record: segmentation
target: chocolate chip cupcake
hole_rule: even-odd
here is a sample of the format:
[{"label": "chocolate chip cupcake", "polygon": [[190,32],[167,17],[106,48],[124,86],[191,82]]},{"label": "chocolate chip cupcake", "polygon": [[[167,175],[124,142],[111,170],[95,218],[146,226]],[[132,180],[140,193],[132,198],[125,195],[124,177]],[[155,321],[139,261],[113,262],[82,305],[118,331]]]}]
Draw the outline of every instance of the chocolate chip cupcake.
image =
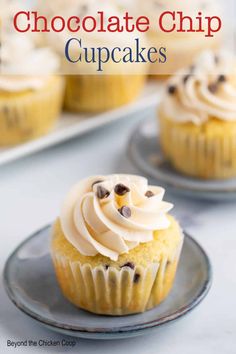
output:
[{"label": "chocolate chip cupcake", "polygon": [[145,178],[127,175],[109,175],[92,177],[82,181],[73,188],[66,198],[59,218],[54,225],[51,247],[51,253],[58,281],[65,297],[76,306],[94,313],[110,315],[123,315],[142,312],[152,308],[164,300],[171,290],[174,279],[183,242],[183,236],[179,225],[168,213],[173,205],[163,201],[164,190],[159,187],[149,186]]},{"label": "chocolate chip cupcake", "polygon": [[9,146],[19,144],[39,137],[46,134],[53,129],[60,116],[64,95],[64,79],[56,74],[59,66],[59,59],[57,55],[48,48],[37,48],[34,44],[31,38],[17,34],[5,35],[0,47],[0,129],[0,146]]},{"label": "chocolate chip cupcake", "polygon": [[222,52],[216,55],[211,51],[203,53],[188,70],[187,76],[180,71],[168,82],[167,89],[160,106],[158,116],[160,124],[160,138],[163,151],[166,156],[177,170],[187,175],[205,179],[221,179],[230,178],[236,176],[236,105],[235,101],[236,97],[236,68],[235,59],[230,53]]}]

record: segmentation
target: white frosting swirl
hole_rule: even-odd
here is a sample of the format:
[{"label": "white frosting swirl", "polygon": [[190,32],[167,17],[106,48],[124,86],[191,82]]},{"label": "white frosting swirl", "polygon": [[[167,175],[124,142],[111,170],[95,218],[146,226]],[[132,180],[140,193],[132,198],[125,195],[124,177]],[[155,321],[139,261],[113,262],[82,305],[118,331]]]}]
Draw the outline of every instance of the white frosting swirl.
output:
[{"label": "white frosting swirl", "polygon": [[[168,89],[162,102],[160,110],[170,119],[179,123],[192,122],[195,124],[202,124],[210,118],[216,118],[225,121],[236,121],[236,69],[235,60],[231,54],[227,52],[223,52],[216,55],[213,52],[207,51],[200,56],[186,74],[186,70],[180,71],[172,78],[168,81]],[[172,88],[172,93],[170,92]]]},{"label": "white frosting swirl", "polygon": [[59,59],[53,52],[50,48],[36,48],[33,42],[30,37],[24,34],[10,34],[4,36],[0,50],[1,64],[1,71],[3,74],[22,75],[47,75],[55,73],[59,67],[60,63]]},{"label": "white frosting swirl", "polygon": [[[170,224],[166,213],[174,206],[162,200],[165,191],[161,187],[148,186],[148,182],[145,178],[131,175],[111,175],[92,177],[82,181],[75,186],[68,195],[63,205],[60,218],[62,229],[67,240],[82,254],[86,256],[94,256],[99,253],[113,260],[117,260],[119,255],[128,252],[139,244],[148,242],[153,240],[153,231],[160,230],[168,228]],[[118,195],[115,191],[115,187],[118,183],[128,187],[128,191],[123,195]],[[98,192],[101,187],[110,193],[103,199],[98,197]],[[119,209],[125,206],[128,207],[131,216],[127,217],[123,216]],[[151,191],[154,196],[148,197],[145,195],[147,191]],[[93,184],[97,181],[101,182]]]},{"label": "white frosting swirl", "polygon": [[27,36],[15,34],[8,35],[10,36],[5,36],[0,50],[1,66],[0,89],[9,92],[16,92],[29,89],[34,90],[40,89],[48,82],[50,75],[55,74],[60,65],[59,57],[54,54],[49,48],[35,48],[31,40]]}]

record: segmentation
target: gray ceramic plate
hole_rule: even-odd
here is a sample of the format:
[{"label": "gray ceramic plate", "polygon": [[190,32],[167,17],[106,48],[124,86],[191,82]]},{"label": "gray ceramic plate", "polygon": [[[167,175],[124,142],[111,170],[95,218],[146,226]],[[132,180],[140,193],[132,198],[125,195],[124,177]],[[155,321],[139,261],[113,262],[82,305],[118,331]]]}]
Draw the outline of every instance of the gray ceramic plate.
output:
[{"label": "gray ceramic plate", "polygon": [[210,262],[205,252],[194,239],[186,235],[179,267],[174,287],[169,297],[158,307],[142,314],[120,317],[98,316],[76,308],[64,298],[57,284],[49,252],[50,232],[50,225],[26,239],[14,252],[7,261],[4,272],[4,281],[6,290],[13,303],[22,311],[40,323],[53,330],[73,336],[95,339],[110,339],[137,336],[172,322],[185,315],[197,306],[207,294],[210,288],[212,276]]},{"label": "gray ceramic plate", "polygon": [[155,119],[145,119],[133,132],[128,147],[128,152],[132,161],[142,172],[156,181],[175,191],[191,197],[218,200],[228,200],[236,199],[236,179],[222,180],[214,181],[216,180],[206,181],[192,178],[182,175],[175,171],[164,157],[161,151],[157,135],[157,128]]}]

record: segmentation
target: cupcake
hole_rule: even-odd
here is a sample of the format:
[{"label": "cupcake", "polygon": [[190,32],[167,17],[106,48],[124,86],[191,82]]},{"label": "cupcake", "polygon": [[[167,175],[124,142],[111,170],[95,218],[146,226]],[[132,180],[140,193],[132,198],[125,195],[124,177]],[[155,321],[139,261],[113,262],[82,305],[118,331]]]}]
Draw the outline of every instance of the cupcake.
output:
[{"label": "cupcake", "polygon": [[[147,76],[147,63],[115,63],[110,59],[107,63],[103,65],[102,71],[98,70],[98,53],[92,54],[91,48],[106,48],[111,51],[117,44],[121,48],[135,45],[135,38],[140,37],[140,33],[119,33],[99,32],[87,33],[82,30],[76,35],[65,30],[63,33],[55,34],[50,33],[46,35],[47,43],[50,43],[61,56],[62,60],[62,70],[66,77],[65,107],[68,111],[77,112],[86,112],[91,113],[100,112],[116,108],[132,102],[138,97],[142,90]],[[101,21],[98,11],[103,11],[106,15],[104,21],[107,21],[107,16],[111,15],[121,17],[122,12],[120,6],[116,6],[115,2],[101,4],[94,0],[82,1],[70,0],[69,3],[58,0],[53,3],[53,8],[49,8],[42,10],[46,14],[49,19],[59,13],[68,18],[76,14],[81,19],[87,16],[92,16],[96,18],[97,26],[99,26]],[[81,48],[79,47],[78,42],[74,41],[70,46],[70,57],[74,59],[81,55],[81,60],[77,63],[72,63],[65,58],[65,45],[72,36],[81,39]],[[87,55],[89,63],[84,61],[86,55],[82,48],[87,48],[89,54]],[[78,23],[71,23],[71,27],[78,28]],[[142,38],[142,45],[146,44],[144,38]],[[103,54],[102,60],[106,60]]]},{"label": "cupcake", "polygon": [[168,295],[172,287],[178,263],[183,241],[183,235],[177,222],[168,213],[172,205],[163,201],[164,190],[160,187],[150,186],[145,178],[131,175],[110,175],[92,177],[78,183],[70,192],[66,198],[59,219],[54,223],[51,247],[51,253],[58,281],[64,295],[68,300],[76,306],[94,313],[109,315],[124,315],[143,312],[160,304]]},{"label": "cupcake", "polygon": [[[193,20],[193,28],[199,28],[199,23],[196,17],[200,11],[205,16],[209,16],[218,15],[221,11],[218,0],[193,0],[189,1],[167,0],[149,0],[147,1],[139,0],[139,10],[150,19],[152,25],[150,29],[147,33],[150,44],[155,47],[162,47],[166,48],[167,60],[164,64],[151,64],[150,69],[150,74],[154,77],[159,78],[173,74],[178,70],[191,64],[195,57],[200,53],[208,49],[217,50],[222,42],[221,34],[216,32],[212,38],[208,37],[202,32],[191,33],[186,31],[181,33],[176,31],[167,34],[155,25],[163,12],[168,11],[182,11],[184,16],[190,16]],[[170,29],[173,25],[173,21],[170,15],[167,15],[163,23],[165,28]],[[202,26],[203,31],[207,31],[207,23],[203,21]],[[179,23],[176,14],[176,19],[175,24]],[[188,22],[185,21],[184,26],[188,26]]]},{"label": "cupcake", "polygon": [[8,4],[4,4],[0,26],[2,31],[0,51],[0,58],[1,62],[0,73],[0,146],[5,146],[17,144],[40,136],[48,132],[54,125],[57,120],[62,107],[64,90],[64,82],[63,78],[56,75],[60,62],[58,56],[48,48],[36,48],[31,36],[26,34],[12,33],[8,25],[11,20],[17,2],[12,1]]},{"label": "cupcake", "polygon": [[165,155],[176,169],[180,172],[190,176],[206,179],[224,179],[236,176],[236,97],[236,66],[234,57],[226,52],[221,52],[216,55],[209,51],[201,55],[189,69],[187,75],[183,75],[182,72],[178,72],[168,83],[166,92],[160,105],[158,114],[160,126],[160,140],[163,151]]}]

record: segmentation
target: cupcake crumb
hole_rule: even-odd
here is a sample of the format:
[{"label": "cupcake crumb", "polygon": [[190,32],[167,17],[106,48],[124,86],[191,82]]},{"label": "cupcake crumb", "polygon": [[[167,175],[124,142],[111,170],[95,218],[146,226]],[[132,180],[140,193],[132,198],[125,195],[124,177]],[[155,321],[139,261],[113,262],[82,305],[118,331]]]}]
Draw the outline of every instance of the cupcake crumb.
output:
[{"label": "cupcake crumb", "polygon": [[155,194],[151,191],[147,191],[145,194],[146,197],[149,198],[153,197],[154,195]]}]

